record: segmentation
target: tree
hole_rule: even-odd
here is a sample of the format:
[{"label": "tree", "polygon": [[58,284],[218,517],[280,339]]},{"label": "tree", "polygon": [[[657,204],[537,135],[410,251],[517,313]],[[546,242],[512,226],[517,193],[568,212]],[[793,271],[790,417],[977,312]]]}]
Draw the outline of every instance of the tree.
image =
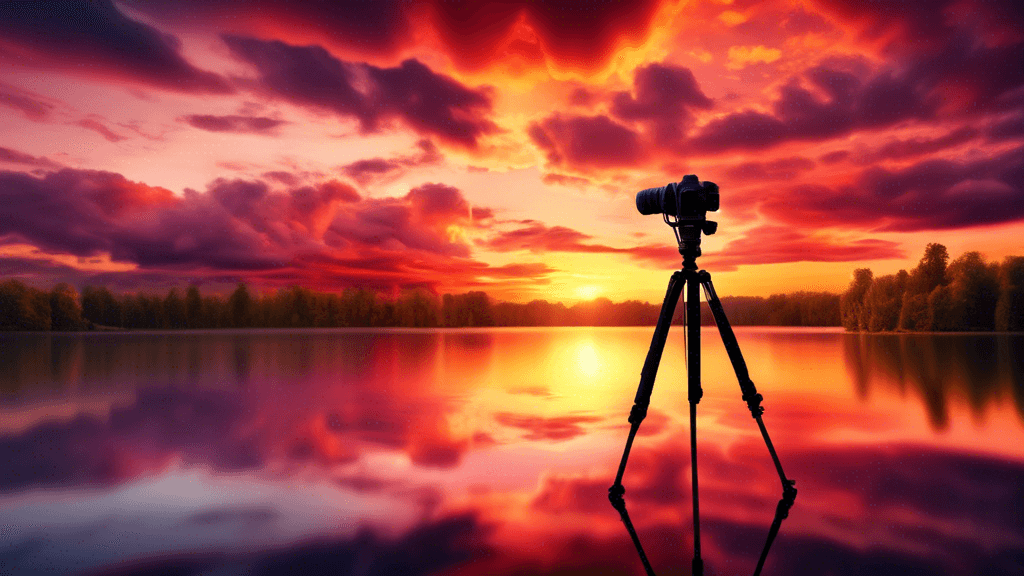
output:
[{"label": "tree", "polygon": [[231,295],[228,302],[228,306],[230,311],[230,320],[233,327],[248,327],[252,310],[252,300],[245,283],[240,283],[236,289]]},{"label": "tree", "polygon": [[81,330],[85,328],[85,322],[82,316],[82,312],[77,291],[71,285],[62,282],[56,285],[50,293],[51,329],[55,330],[70,331]]},{"label": "tree", "polygon": [[932,329],[929,323],[928,306],[928,294],[913,294],[909,291],[905,291],[903,295],[900,310],[898,326],[901,330],[918,331],[924,331]]},{"label": "tree", "polygon": [[403,294],[397,303],[397,313],[399,317],[399,324],[403,326],[420,327],[433,327],[438,325],[438,318],[440,314],[437,304],[433,296],[422,290],[413,290]]},{"label": "tree", "polygon": [[198,328],[202,326],[202,300],[197,286],[193,284],[188,287],[185,298],[185,304],[186,326],[193,329]]},{"label": "tree", "polygon": [[48,294],[34,288],[30,288],[20,281],[11,279],[0,284],[0,330],[25,330],[40,331],[51,330],[51,320],[50,299]]},{"label": "tree", "polygon": [[868,317],[867,328],[871,332],[895,330],[898,325],[904,290],[908,277],[908,273],[901,269],[898,274],[882,276],[873,281],[864,298],[865,311]]},{"label": "tree", "polygon": [[842,324],[847,331],[865,330],[867,326],[867,317],[863,314],[864,298],[873,282],[873,273],[868,267],[855,270],[853,279],[848,289],[841,298],[841,316]]},{"label": "tree", "polygon": [[929,320],[929,296],[936,288],[948,284],[947,269],[948,253],[945,246],[937,243],[931,243],[926,246],[924,254],[916,267],[911,271],[901,303],[898,327],[904,330],[932,330],[933,328]]},{"label": "tree", "polygon": [[171,288],[168,293],[163,302],[164,311],[163,316],[165,323],[164,328],[181,329],[187,327],[186,316],[186,306],[184,301],[178,294],[177,289]]},{"label": "tree", "polygon": [[943,244],[931,243],[926,246],[925,252],[918,264],[912,272],[907,287],[908,292],[912,294],[929,294],[938,286],[947,284],[947,270],[948,252]]},{"label": "tree", "polygon": [[928,297],[928,310],[927,323],[930,330],[939,331],[951,331],[957,329],[957,323],[953,308],[951,289],[947,286],[937,286]]},{"label": "tree", "polygon": [[954,329],[959,330],[992,330],[995,326],[995,311],[999,296],[998,266],[986,264],[979,252],[973,251],[965,253],[949,264],[948,271]]},{"label": "tree", "polygon": [[996,308],[995,329],[1003,331],[1024,331],[1024,257],[1006,257],[999,271],[1000,293]]},{"label": "tree", "polygon": [[377,304],[377,297],[371,290],[349,288],[344,290],[341,298],[342,318],[342,324],[346,326],[368,327],[373,325],[374,319],[377,315],[375,311]]}]

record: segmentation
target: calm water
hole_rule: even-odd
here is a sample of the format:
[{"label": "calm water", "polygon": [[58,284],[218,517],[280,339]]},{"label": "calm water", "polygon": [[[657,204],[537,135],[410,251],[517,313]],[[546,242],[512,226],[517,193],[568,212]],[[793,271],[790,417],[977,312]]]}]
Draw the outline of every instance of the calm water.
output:
[{"label": "calm water", "polygon": [[[606,495],[625,440],[628,415],[652,328],[451,330],[447,331],[277,331],[0,336],[0,574],[261,574],[294,573],[381,574],[643,574],[640,562]],[[749,328],[736,331],[753,379],[766,398],[764,419],[800,495],[770,555],[765,574],[1024,574],[1024,335],[864,336],[817,330]],[[705,332],[704,399],[699,406],[702,544],[708,574],[751,574],[781,491],[774,469],[740,395],[721,343]],[[631,514],[658,574],[687,574],[691,551],[687,412],[682,334],[678,327],[669,339],[648,417],[641,429],[624,481]]]}]

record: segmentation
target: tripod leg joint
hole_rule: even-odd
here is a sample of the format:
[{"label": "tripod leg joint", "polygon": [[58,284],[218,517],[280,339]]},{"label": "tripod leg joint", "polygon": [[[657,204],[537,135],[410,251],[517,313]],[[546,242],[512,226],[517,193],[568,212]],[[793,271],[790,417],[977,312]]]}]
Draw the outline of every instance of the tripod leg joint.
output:
[{"label": "tripod leg joint", "polygon": [[618,483],[611,486],[608,490],[608,497],[611,504],[620,514],[624,514],[626,509],[625,506],[624,497],[625,489],[623,485]]},{"label": "tripod leg joint", "polygon": [[[763,400],[763,396],[755,391],[743,395],[742,398],[747,404],[753,418],[758,418],[763,414],[765,409],[760,405]],[[750,382],[750,388],[753,389],[753,384]]]},{"label": "tripod leg joint", "polygon": [[699,387],[691,391],[688,397],[688,401],[693,404],[698,404],[702,400],[703,394],[703,388]]},{"label": "tripod leg joint", "polygon": [[790,509],[795,502],[795,499],[797,495],[797,490],[795,487],[795,480],[787,479],[783,481],[783,495],[778,504],[776,514],[778,518],[783,519],[787,518]]},{"label": "tripod leg joint", "polygon": [[648,405],[634,404],[631,409],[628,421],[631,424],[639,425],[645,418],[648,410]]}]

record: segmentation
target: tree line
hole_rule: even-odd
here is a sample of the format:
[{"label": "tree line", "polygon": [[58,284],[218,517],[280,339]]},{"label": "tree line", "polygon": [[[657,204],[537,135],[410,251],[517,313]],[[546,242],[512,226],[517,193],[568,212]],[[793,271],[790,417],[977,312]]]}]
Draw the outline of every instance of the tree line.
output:
[{"label": "tree line", "polygon": [[[118,295],[101,286],[84,286],[80,293],[68,283],[59,283],[50,292],[29,286],[18,280],[10,279],[0,283],[0,330],[67,331],[94,329],[206,329],[229,328],[352,327],[590,326],[643,326],[656,324],[662,305],[632,300],[615,303],[605,297],[572,305],[536,300],[528,303],[494,302],[484,291],[439,295],[423,290],[407,291],[390,298],[364,288],[351,288],[338,293],[315,292],[298,286],[257,295],[243,282],[227,297],[216,294],[203,295],[193,284],[183,294],[173,287],[166,295],[143,293]],[[838,326],[840,321],[840,295],[821,292],[799,292],[762,297],[728,297],[721,299],[733,325]],[[703,324],[713,324],[713,318],[705,302],[700,312]],[[677,305],[673,323],[683,322],[683,303]]]},{"label": "tree line", "polygon": [[967,252],[950,262],[946,246],[934,243],[928,245],[918,265],[911,271],[901,270],[895,274],[875,277],[870,269],[862,268],[855,271],[853,280],[841,299],[841,317],[844,328],[849,331],[976,331],[983,330],[1024,331],[1024,257],[1009,256],[1000,263],[989,263],[977,252]]}]

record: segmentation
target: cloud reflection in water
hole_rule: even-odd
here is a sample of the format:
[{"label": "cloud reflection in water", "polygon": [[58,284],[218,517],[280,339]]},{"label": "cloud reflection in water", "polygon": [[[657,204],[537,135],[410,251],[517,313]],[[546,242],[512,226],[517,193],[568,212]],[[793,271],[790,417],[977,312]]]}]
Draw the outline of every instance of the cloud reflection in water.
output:
[{"label": "cloud reflection in water", "polygon": [[[356,573],[549,574],[604,573],[641,574],[639,561],[606,495],[624,438],[625,420],[649,338],[648,329],[411,332],[323,331],[45,336],[5,339],[0,455],[8,464],[0,474],[0,522],[11,527],[0,550],[0,562],[22,573],[62,573],[74,567],[109,574],[285,573],[297,569]],[[740,341],[767,405],[766,419],[790,476],[797,479],[801,495],[769,558],[766,574],[1019,574],[1024,556],[1024,460],[1007,445],[1024,439],[1018,415],[1013,437],[989,438],[981,422],[977,433],[963,432],[958,413],[993,415],[1020,408],[1022,340],[1008,337],[892,338],[741,330]],[[704,553],[709,573],[745,573],[753,569],[778,497],[777,478],[729,373],[724,353],[708,343],[706,398],[701,404],[700,457]],[[630,460],[625,482],[631,513],[658,573],[687,573],[689,561],[689,462],[680,343],[670,339],[651,414]],[[937,433],[922,435],[913,422],[919,396]],[[589,346],[601,369],[593,374],[577,369],[576,360]],[[947,441],[949,428],[976,441],[977,451]],[[889,390],[914,392],[907,401],[882,397]]]}]

